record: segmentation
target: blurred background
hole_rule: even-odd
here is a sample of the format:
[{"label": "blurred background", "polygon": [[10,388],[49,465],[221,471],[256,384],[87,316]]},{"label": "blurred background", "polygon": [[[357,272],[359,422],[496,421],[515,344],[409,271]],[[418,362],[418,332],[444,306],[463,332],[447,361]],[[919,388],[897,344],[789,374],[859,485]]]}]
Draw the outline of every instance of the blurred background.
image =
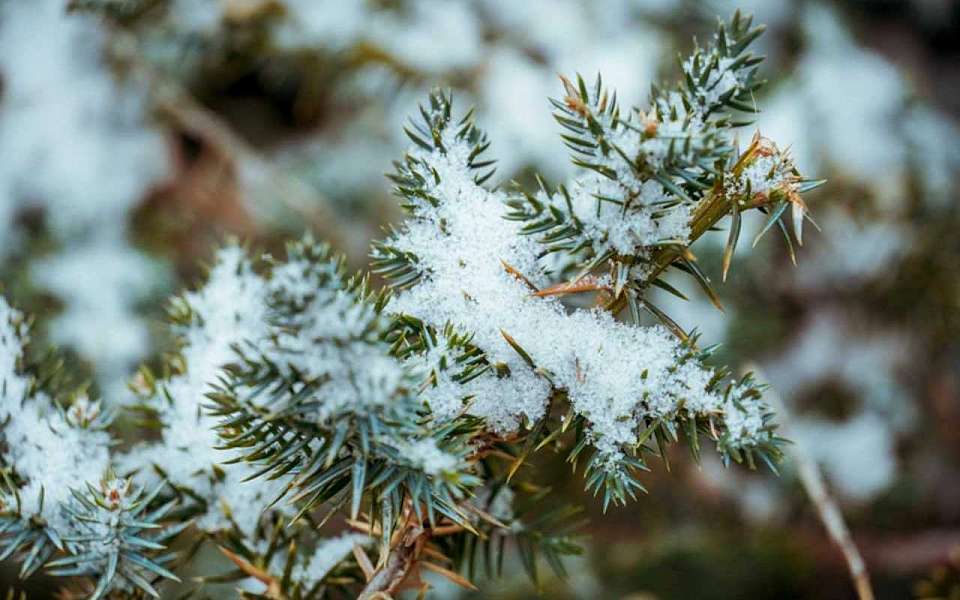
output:
[{"label": "blurred background", "polygon": [[[739,7],[770,27],[760,43],[769,82],[756,127],[792,151],[805,174],[830,180],[808,200],[822,233],[810,229],[795,266],[775,235],[740,249],[729,281],[718,287],[724,314],[691,288],[689,302],[664,300],[680,324],[723,346],[718,361],[758,368],[792,413],[791,433],[819,462],[866,560],[879,598],[960,598],[960,141],[960,4],[951,0],[742,0],[104,0],[0,0],[0,283],[11,301],[37,316],[40,338],[64,349],[74,376],[91,378],[98,395],[117,405],[129,401],[125,383],[135,368],[171,346],[164,332],[164,302],[171,293],[197,283],[214,246],[233,234],[266,251],[307,230],[330,241],[358,268],[364,267],[368,243],[400,215],[384,174],[408,146],[401,127],[431,86],[451,86],[460,109],[473,105],[500,164],[495,182],[529,181],[534,171],[557,183],[572,171],[546,98],[560,94],[557,73],[603,74],[625,104],[644,104],[651,81],[677,77],[676,56]],[[699,467],[680,452],[645,478],[650,495],[604,516],[561,459],[541,458],[536,479],[555,483],[556,495],[588,506],[584,557],[571,563],[566,581],[544,574],[541,593],[546,598],[698,599],[853,598],[842,555],[826,535],[790,464],[779,475],[724,468],[709,455]],[[532,598],[536,591],[509,559],[506,579],[484,585],[486,598]],[[718,279],[723,232],[697,250],[706,271]],[[433,598],[468,597],[439,583]],[[14,574],[2,570],[0,593]]]}]

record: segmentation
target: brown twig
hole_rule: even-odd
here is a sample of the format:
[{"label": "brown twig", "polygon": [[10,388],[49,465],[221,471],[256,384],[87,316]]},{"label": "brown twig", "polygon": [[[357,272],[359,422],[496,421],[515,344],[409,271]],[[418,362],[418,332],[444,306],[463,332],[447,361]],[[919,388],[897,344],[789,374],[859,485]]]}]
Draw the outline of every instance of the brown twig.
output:
[{"label": "brown twig", "polygon": [[[782,432],[794,442],[787,448],[787,454],[794,460],[801,483],[815,507],[819,518],[831,539],[841,550],[859,599],[864,600],[874,600],[874,594],[866,564],[847,526],[840,508],[829,492],[819,466],[807,451],[803,443],[795,436],[790,435],[790,414],[782,399],[769,388],[765,396],[777,413]],[[763,380],[762,374],[757,366],[751,366],[750,370],[756,374],[759,380]]]},{"label": "brown twig", "polygon": [[375,571],[359,595],[357,600],[374,600],[392,597],[401,587],[414,569],[423,547],[430,536],[430,530],[423,527],[418,523],[408,520],[408,524],[398,543],[391,548],[385,563]]},{"label": "brown twig", "polygon": [[[720,190],[713,190],[698,204],[691,219],[690,228],[689,243],[684,247],[670,246],[661,248],[654,253],[652,259],[652,270],[644,279],[648,282],[655,280],[678,259],[685,256],[691,258],[689,247],[698,239],[713,228],[716,224],[730,213],[732,200]],[[617,314],[627,306],[627,295],[622,293],[609,301],[604,307],[612,313]],[[743,212],[769,204],[769,199],[760,197],[751,199],[745,202],[741,202],[739,210]],[[710,300],[722,310],[715,298]]]},{"label": "brown twig", "polygon": [[572,281],[555,284],[536,292],[532,295],[540,297],[555,296],[560,296],[585,292],[604,291],[609,291],[610,287],[599,278],[592,275],[588,275]]},{"label": "brown twig", "polygon": [[252,564],[242,557],[222,546],[219,546],[220,551],[241,571],[248,576],[258,580],[268,588],[264,593],[265,597],[275,600],[285,600],[278,581],[266,571]]}]

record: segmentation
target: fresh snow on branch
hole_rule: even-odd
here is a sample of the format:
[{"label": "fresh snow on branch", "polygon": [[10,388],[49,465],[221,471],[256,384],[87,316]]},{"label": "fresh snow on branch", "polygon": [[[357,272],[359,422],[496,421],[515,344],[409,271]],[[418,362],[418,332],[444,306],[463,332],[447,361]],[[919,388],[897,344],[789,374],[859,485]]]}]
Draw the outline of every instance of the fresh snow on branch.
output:
[{"label": "fresh snow on branch", "polygon": [[[756,395],[717,386],[713,371],[706,368],[663,326],[641,327],[616,321],[609,313],[599,309],[568,310],[556,297],[539,297],[535,292],[550,282],[540,257],[542,248],[534,238],[523,234],[520,224],[505,219],[507,195],[476,184],[476,170],[471,166],[486,141],[469,142],[472,125],[463,125],[459,132],[450,121],[447,99],[434,97],[440,108],[425,126],[440,134],[433,148],[412,147],[402,177],[424,183],[409,196],[414,213],[384,246],[416,258],[417,281],[398,292],[387,310],[398,315],[410,315],[439,330],[448,324],[472,335],[471,341],[494,367],[466,383],[458,383],[449,369],[435,377],[426,397],[436,415],[451,417],[464,411],[482,418],[501,434],[542,419],[555,389],[566,393],[574,410],[589,421],[593,440],[606,461],[616,462],[624,448],[636,445],[649,420],[704,416],[726,431],[724,444],[747,446],[768,441],[773,434],[764,417],[768,409]],[[442,347],[423,354],[422,359],[430,365],[443,355]]]},{"label": "fresh snow on branch", "polygon": [[[659,275],[674,268],[694,278],[715,304],[720,304],[690,247],[706,232],[729,217],[723,276],[739,241],[740,212],[756,209],[783,232],[791,251],[809,217],[800,194],[820,183],[804,180],[788,154],[757,132],[743,148],[737,142],[738,114],[753,112],[759,59],[746,50],[762,30],[738,13],[682,65],[682,82],[670,88],[653,88],[648,108],[622,110],[612,90],[564,78],[555,114],[578,172],[552,192],[541,178],[538,191],[496,189],[488,139],[469,112],[456,120],[451,95],[436,91],[405,130],[413,143],[390,177],[408,217],[372,246],[372,272],[389,280],[377,290],[368,275],[347,273],[344,260],[309,235],[287,244],[284,255],[254,254],[234,241],[217,251],[203,283],[171,300],[168,310],[175,347],[156,368],[143,366],[129,384],[139,401],[106,409],[82,387],[72,389],[24,351],[29,332],[24,317],[0,299],[0,434],[3,438],[2,555],[17,557],[26,576],[45,564],[54,575],[84,577],[94,598],[156,596],[159,582],[173,578],[179,555],[165,547],[186,528],[217,545],[233,568],[209,581],[241,581],[242,590],[267,597],[317,599],[333,588],[371,598],[397,593],[423,567],[469,588],[472,584],[455,570],[511,540],[534,576],[538,554],[560,572],[562,557],[577,554],[575,509],[539,507],[548,492],[514,477],[532,452],[552,443],[576,466],[582,457],[586,489],[603,496],[603,508],[637,497],[648,458],[682,439],[697,460],[705,442],[713,444],[725,462],[773,465],[782,455],[775,417],[750,375],[733,380],[728,369],[710,364],[711,353],[646,298],[651,285],[674,291]],[[86,306],[94,293],[69,260],[42,264],[40,280]],[[130,442],[121,433],[142,423],[156,434]],[[316,532],[340,514],[333,537],[320,541]],[[133,259],[111,271],[140,271],[145,266]],[[100,255],[89,249],[75,257],[77,264]],[[661,323],[645,325],[640,310],[651,312]],[[414,47],[420,33],[412,30],[404,48]],[[456,8],[435,17],[455,22]],[[410,61],[435,59],[412,52]]]},{"label": "fresh snow on branch", "polygon": [[245,534],[252,535],[264,508],[283,490],[283,483],[264,480],[243,482],[254,471],[244,463],[226,464],[235,455],[221,450],[216,428],[217,420],[204,409],[207,395],[219,381],[223,367],[235,359],[233,346],[247,341],[260,342],[267,334],[267,283],[253,269],[251,262],[241,247],[232,243],[219,251],[205,285],[174,300],[170,309],[181,344],[177,365],[180,370],[167,380],[155,381],[144,371],[137,380],[147,393],[146,405],[155,411],[162,428],[162,441],[135,446],[120,462],[127,471],[140,470],[154,481],[167,480],[170,484],[188,489],[205,502],[204,512],[198,520],[198,526],[209,531],[228,530],[235,525]]}]

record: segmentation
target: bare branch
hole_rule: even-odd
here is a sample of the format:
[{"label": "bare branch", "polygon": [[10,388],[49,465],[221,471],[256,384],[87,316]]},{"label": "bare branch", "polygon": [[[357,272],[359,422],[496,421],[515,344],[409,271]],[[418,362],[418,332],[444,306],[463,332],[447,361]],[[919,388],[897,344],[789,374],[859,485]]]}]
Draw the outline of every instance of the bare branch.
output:
[{"label": "bare branch", "polygon": [[[820,468],[797,436],[791,434],[791,423],[790,414],[782,399],[771,388],[765,394],[766,398],[777,412],[782,431],[794,442],[785,450],[796,465],[799,478],[807,494],[815,506],[819,518],[831,539],[841,550],[860,600],[875,600],[867,566],[847,526],[842,513],[836,501],[830,494]],[[750,370],[757,374],[760,380],[765,379],[757,366],[751,365]]]}]

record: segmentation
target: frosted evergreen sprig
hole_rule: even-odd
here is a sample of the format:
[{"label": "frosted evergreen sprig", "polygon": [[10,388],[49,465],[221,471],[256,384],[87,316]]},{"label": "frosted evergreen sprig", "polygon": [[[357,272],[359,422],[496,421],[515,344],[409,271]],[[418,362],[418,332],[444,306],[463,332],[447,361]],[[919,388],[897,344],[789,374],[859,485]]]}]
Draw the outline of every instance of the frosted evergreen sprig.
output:
[{"label": "frosted evergreen sprig", "polygon": [[[423,395],[435,419],[467,414],[482,418],[494,432],[511,440],[524,440],[521,459],[535,446],[577,424],[578,436],[570,459],[574,463],[585,448],[592,448],[586,467],[587,488],[604,494],[604,505],[624,502],[642,488],[635,474],[647,467],[642,455],[652,449],[662,454],[664,446],[686,434],[697,453],[700,436],[713,440],[724,456],[738,461],[775,463],[779,456],[779,442],[768,411],[751,379],[725,383],[725,372],[703,366],[707,353],[695,350],[694,339],[678,343],[664,327],[644,328],[615,321],[607,310],[570,310],[559,301],[539,242],[511,218],[514,207],[505,193],[485,188],[476,175],[475,160],[488,145],[469,115],[453,126],[449,97],[438,93],[431,96],[432,111],[423,110],[411,152],[397,167],[396,190],[410,216],[389,238],[374,245],[374,266],[395,282],[396,295],[384,308],[410,331],[404,339],[404,355],[424,372]],[[554,411],[563,411],[560,429],[548,431],[547,418]],[[609,279],[583,289],[614,288],[615,283]],[[455,367],[460,360],[467,365],[469,377]]]},{"label": "frosted evergreen sprig", "polygon": [[97,599],[113,593],[138,591],[156,597],[155,580],[176,577],[162,565],[172,557],[161,553],[164,541],[175,536],[185,525],[172,525],[163,518],[173,505],[155,502],[156,494],[144,496],[131,480],[119,480],[110,473],[111,426],[115,412],[90,399],[82,389],[71,393],[56,386],[64,380],[55,376],[57,361],[38,364],[28,361],[29,322],[0,297],[0,434],[4,444],[2,498],[0,506],[0,561],[12,557],[20,563],[20,578],[26,578],[45,566],[51,574],[90,582],[89,597]]},{"label": "frosted evergreen sprig", "polygon": [[73,500],[63,508],[76,525],[74,533],[62,539],[71,555],[49,562],[50,574],[61,576],[88,576],[98,580],[90,599],[98,599],[115,590],[126,591],[141,590],[154,597],[159,597],[155,582],[164,579],[180,581],[165,565],[174,560],[174,554],[166,551],[166,542],[174,537],[190,523],[184,522],[172,527],[163,528],[162,522],[176,503],[171,501],[157,507],[154,502],[162,488],[146,495],[129,480],[120,479],[111,474],[102,480],[98,487],[88,483],[85,490],[72,490]]},{"label": "frosted evergreen sprig", "polygon": [[[373,598],[396,593],[421,570],[432,570],[468,588],[473,584],[449,566],[472,574],[481,555],[498,554],[511,541],[534,578],[538,555],[562,574],[562,558],[578,552],[574,509],[543,510],[546,491],[533,492],[520,467],[533,454],[548,448],[562,452],[605,508],[637,497],[650,456],[666,459],[668,446],[683,441],[696,459],[706,445],[713,445],[724,461],[775,467],[782,443],[773,413],[750,375],[733,380],[728,369],[711,365],[711,352],[645,298],[650,285],[672,289],[660,276],[668,267],[686,271],[715,297],[689,246],[723,218],[731,218],[724,276],[739,237],[741,212],[754,208],[769,214],[762,234],[775,225],[797,243],[808,215],[800,194],[817,183],[804,180],[787,153],[757,133],[743,149],[736,143],[734,111],[751,111],[759,60],[746,50],[761,30],[739,15],[720,26],[712,44],[681,63],[683,81],[673,88],[654,88],[649,107],[623,112],[611,91],[565,80],[557,115],[580,172],[560,188],[507,192],[488,186],[494,172],[487,138],[469,111],[458,119],[450,94],[434,92],[406,130],[413,144],[390,175],[407,217],[372,247],[372,271],[388,279],[388,289],[375,291],[365,275],[349,276],[341,259],[311,237],[289,244],[284,257],[256,257],[234,242],[219,250],[203,284],[170,302],[171,329],[178,343],[158,372],[143,368],[133,382],[142,414],[159,435],[111,456],[111,413],[83,395],[49,390],[22,363],[27,331],[21,314],[0,303],[0,392],[6,492],[0,522],[4,556],[17,555],[27,575],[46,563],[59,575],[85,577],[95,597],[156,595],[155,582],[176,577],[165,540],[192,525],[201,543],[212,540],[235,567],[207,581],[243,580],[247,597],[315,598],[333,590]],[[315,534],[337,514],[348,531],[321,542]],[[104,481],[77,489],[71,478],[80,467]],[[639,323],[640,310],[650,310],[665,324],[646,327]],[[569,303],[568,296],[589,293],[596,302]],[[110,475],[112,467],[138,484]],[[784,220],[791,207],[792,237]],[[144,497],[141,483],[157,491]],[[617,319],[625,307],[633,319]],[[366,553],[378,545],[375,562]]]},{"label": "frosted evergreen sprig", "polygon": [[597,265],[614,256],[642,256],[651,247],[688,241],[689,211],[712,187],[734,149],[731,131],[737,124],[725,109],[754,111],[747,102],[762,83],[756,77],[756,67],[762,59],[746,52],[749,45],[763,30],[736,14],[729,25],[719,24],[714,44],[704,50],[699,48],[683,63],[684,77],[681,84],[665,90],[654,86],[648,109],[634,107],[621,112],[615,93],[605,89],[599,76],[591,90],[579,76],[575,84],[563,77],[565,97],[552,101],[556,109],[555,117],[567,132],[561,136],[573,153],[573,163],[586,171],[552,195],[544,193],[513,201],[514,218],[530,221],[528,231],[535,234],[545,230],[549,251],[589,252]]},{"label": "frosted evergreen sprig", "polygon": [[228,366],[225,381],[210,395],[212,414],[220,419],[218,428],[226,449],[235,449],[258,469],[256,474],[274,477],[291,474],[287,488],[302,514],[326,502],[333,508],[348,506],[350,518],[357,519],[362,507],[367,507],[387,543],[407,501],[434,524],[441,516],[463,524],[465,517],[458,504],[478,481],[468,466],[470,426],[425,427],[426,416],[411,373],[391,352],[392,345],[387,340],[388,322],[381,313],[386,297],[370,293],[364,279],[346,277],[341,259],[332,256],[328,248],[308,239],[288,245],[286,262],[273,262],[267,283],[270,330],[265,343],[237,345],[238,360]]},{"label": "frosted evergreen sprig", "polygon": [[[10,481],[9,475],[5,471],[5,488],[0,499],[0,534],[4,536],[0,559],[5,560],[11,557],[21,561],[20,578],[27,578],[49,561],[57,551],[63,550],[63,544],[57,529],[50,527],[40,514],[25,512],[21,497],[18,492],[16,484]],[[38,499],[38,505],[41,515],[44,508],[44,498],[42,492]]]},{"label": "frosted evergreen sprig", "polygon": [[[669,317],[641,297],[651,284],[676,293],[659,275],[672,266],[694,277],[715,304],[720,303],[707,277],[696,264],[689,246],[725,216],[731,219],[730,236],[722,270],[725,278],[739,237],[741,212],[755,207],[770,214],[768,227],[776,224],[786,233],[785,208],[791,206],[795,241],[801,241],[803,220],[809,216],[799,195],[823,182],[804,180],[787,154],[770,141],[757,136],[745,151],[737,150],[736,130],[750,122],[737,119],[737,114],[757,112],[754,94],[762,85],[757,69],[763,59],[748,52],[750,44],[764,31],[738,12],[729,23],[720,22],[712,43],[681,62],[683,77],[679,84],[668,89],[654,86],[648,108],[620,108],[615,93],[605,89],[599,76],[591,89],[579,76],[575,84],[563,77],[565,97],[553,101],[557,120],[567,132],[562,136],[582,172],[554,191],[542,183],[537,191],[518,190],[511,195],[509,217],[524,223],[523,233],[535,235],[547,253],[564,254],[568,266],[560,276],[572,278],[571,285],[549,289],[550,293],[565,294],[578,291],[577,281],[607,265],[612,309],[629,306],[635,318],[645,309],[676,330]],[[579,286],[592,291],[596,286]]]},{"label": "frosted evergreen sprig", "polygon": [[258,340],[266,335],[266,285],[242,247],[232,243],[220,250],[211,268],[205,285],[175,298],[169,308],[172,327],[179,342],[179,351],[168,357],[160,376],[143,367],[132,385],[140,396],[139,410],[149,424],[160,431],[160,440],[136,445],[119,458],[122,473],[137,473],[147,482],[167,481],[165,494],[179,499],[186,514],[195,518],[199,528],[213,538],[228,533],[250,535],[255,531],[267,505],[283,488],[285,481],[242,482],[255,471],[246,465],[231,463],[237,456],[221,449],[216,429],[217,419],[205,411],[206,395],[214,390],[224,366],[236,358],[233,346],[247,340]]},{"label": "frosted evergreen sprig", "polygon": [[[434,151],[445,155],[449,151],[458,152],[475,185],[482,185],[495,173],[494,161],[486,159],[483,155],[490,145],[485,133],[474,124],[472,110],[460,118],[458,122],[452,122],[453,94],[438,92],[429,95],[427,107],[420,106],[420,119],[410,118],[410,125],[404,129],[419,151],[406,154],[402,160],[394,162],[395,172],[388,175],[402,201],[401,206],[413,215],[420,213],[428,214],[430,209],[438,206],[442,201],[432,189],[440,182],[440,175],[426,157]],[[374,241],[371,256],[371,270],[390,279],[394,290],[414,284],[423,273],[415,251],[401,249],[392,244]]]}]

